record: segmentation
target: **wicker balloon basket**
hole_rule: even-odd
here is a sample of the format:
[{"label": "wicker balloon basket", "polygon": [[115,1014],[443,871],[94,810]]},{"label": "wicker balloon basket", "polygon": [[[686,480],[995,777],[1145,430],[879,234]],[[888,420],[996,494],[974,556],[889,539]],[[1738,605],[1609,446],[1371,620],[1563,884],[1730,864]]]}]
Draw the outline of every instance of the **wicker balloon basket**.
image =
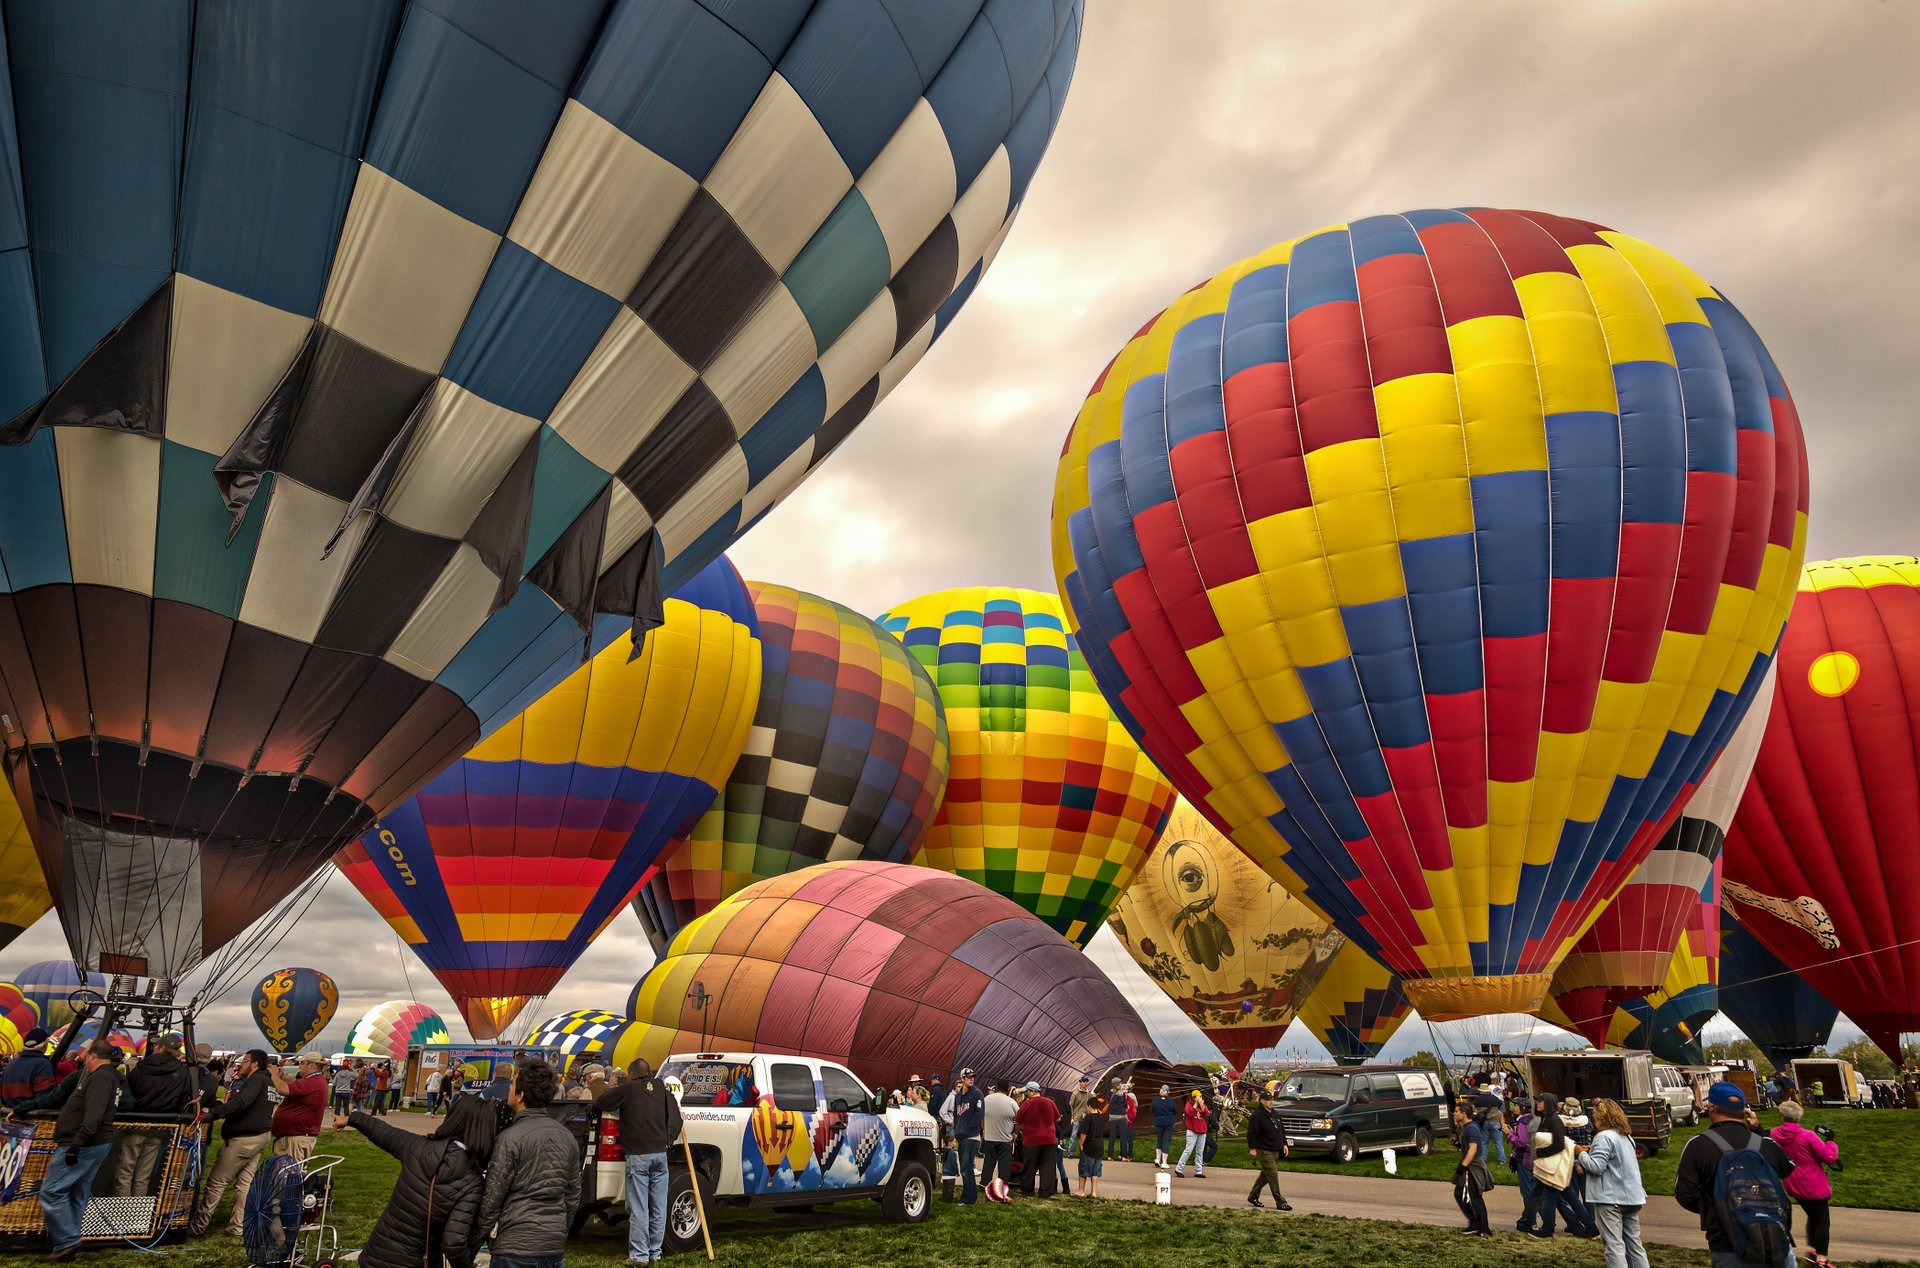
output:
[{"label": "wicker balloon basket", "polygon": [[[169,1120],[152,1122],[116,1121],[117,1145],[99,1171],[83,1224],[83,1245],[103,1245],[130,1241],[147,1244],[185,1230],[192,1213],[203,1145],[200,1126]],[[0,1203],[0,1247],[12,1249],[43,1243],[45,1230],[38,1192],[55,1150],[53,1116],[34,1121],[35,1133],[10,1199]],[[155,1140],[157,1148],[138,1150],[155,1170],[145,1196],[116,1196],[117,1179],[130,1141]]]}]

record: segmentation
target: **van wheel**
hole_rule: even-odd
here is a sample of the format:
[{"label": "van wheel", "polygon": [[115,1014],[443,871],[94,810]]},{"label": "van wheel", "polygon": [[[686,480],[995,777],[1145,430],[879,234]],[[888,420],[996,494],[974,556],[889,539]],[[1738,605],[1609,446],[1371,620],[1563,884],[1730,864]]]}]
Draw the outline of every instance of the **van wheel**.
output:
[{"label": "van wheel", "polygon": [[932,1187],[931,1174],[925,1163],[909,1158],[900,1162],[882,1197],[881,1204],[885,1218],[893,1222],[921,1222],[929,1216],[932,1205]]},{"label": "van wheel", "polygon": [[1432,1133],[1426,1125],[1422,1124],[1416,1127],[1411,1146],[1411,1151],[1415,1156],[1422,1157],[1428,1156],[1432,1149]]},{"label": "van wheel", "polygon": [[1333,1162],[1344,1165],[1352,1163],[1358,1155],[1357,1143],[1351,1132],[1341,1131],[1336,1139],[1331,1156]]},{"label": "van wheel", "polygon": [[[678,1252],[691,1251],[702,1246],[701,1212],[703,1207],[708,1221],[713,1217],[715,1201],[712,1183],[704,1173],[693,1173],[683,1166],[670,1169],[664,1243],[666,1249]],[[695,1198],[695,1183],[698,1187],[699,1204]]]}]

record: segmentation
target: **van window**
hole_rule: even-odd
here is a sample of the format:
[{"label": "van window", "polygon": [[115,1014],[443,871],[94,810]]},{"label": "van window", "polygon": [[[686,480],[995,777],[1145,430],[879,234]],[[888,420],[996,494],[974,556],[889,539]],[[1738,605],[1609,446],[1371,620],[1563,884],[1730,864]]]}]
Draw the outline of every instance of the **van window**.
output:
[{"label": "van window", "polygon": [[824,1064],[821,1068],[821,1077],[826,1101],[830,1106],[835,1100],[844,1101],[848,1111],[858,1112],[869,1096],[868,1092],[850,1073],[835,1067]]},{"label": "van window", "polygon": [[817,1106],[813,1075],[809,1066],[793,1063],[774,1063],[771,1072],[773,1098],[777,1109],[813,1111]]},{"label": "van window", "polygon": [[1441,1093],[1429,1074],[1422,1072],[1404,1072],[1396,1076],[1403,1096],[1410,1100],[1430,1099],[1439,1097]]},{"label": "van window", "polygon": [[1288,1078],[1281,1088],[1280,1097],[1287,1099],[1309,1099],[1341,1102],[1347,1098],[1349,1076],[1337,1073],[1301,1073]]},{"label": "van window", "polygon": [[1375,1099],[1372,1079],[1368,1076],[1355,1076],[1352,1082],[1352,1094],[1351,1103],[1356,1105],[1366,1103],[1372,1103]]}]

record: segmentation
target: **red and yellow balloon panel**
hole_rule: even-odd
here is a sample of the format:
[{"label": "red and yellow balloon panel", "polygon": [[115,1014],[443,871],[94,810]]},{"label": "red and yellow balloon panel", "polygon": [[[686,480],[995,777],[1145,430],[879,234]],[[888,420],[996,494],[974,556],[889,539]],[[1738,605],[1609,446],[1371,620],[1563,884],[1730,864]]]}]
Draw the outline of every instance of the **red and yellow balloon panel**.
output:
[{"label": "red and yellow balloon panel", "polygon": [[1474,208],[1371,217],[1284,242],[1199,284],[1141,329],[1097,379],[1065,443],[1056,484],[1052,538],[1059,582],[1092,673],[1159,768],[1248,853],[1403,979],[1410,999],[1433,1018],[1532,1010],[1568,948],[1641,863],[1739,720],[1775,649],[1804,547],[1806,494],[1800,426],[1780,374],[1740,312],[1694,272],[1659,248],[1592,223],[1547,214]]}]

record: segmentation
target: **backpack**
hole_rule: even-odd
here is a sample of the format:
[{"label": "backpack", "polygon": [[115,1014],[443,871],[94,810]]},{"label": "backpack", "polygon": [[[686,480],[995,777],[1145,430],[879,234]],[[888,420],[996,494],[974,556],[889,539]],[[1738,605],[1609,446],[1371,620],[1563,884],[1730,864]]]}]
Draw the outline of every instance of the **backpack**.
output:
[{"label": "backpack", "polygon": [[1711,1130],[1702,1133],[1721,1153],[1715,1168],[1713,1201],[1721,1224],[1743,1262],[1762,1265],[1780,1265],[1789,1256],[1791,1207],[1779,1176],[1760,1151],[1755,1134],[1750,1132],[1746,1145],[1736,1148],[1719,1132]]}]

